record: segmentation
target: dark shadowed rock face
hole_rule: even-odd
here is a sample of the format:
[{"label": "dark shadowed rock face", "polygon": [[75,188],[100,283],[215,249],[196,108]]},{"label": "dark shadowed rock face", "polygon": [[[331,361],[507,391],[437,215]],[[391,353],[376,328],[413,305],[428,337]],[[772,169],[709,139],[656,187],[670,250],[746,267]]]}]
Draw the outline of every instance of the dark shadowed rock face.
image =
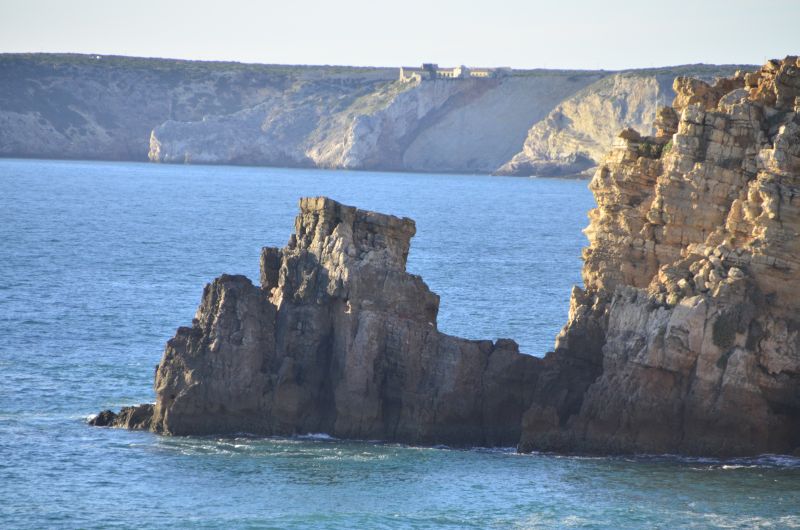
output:
[{"label": "dark shadowed rock face", "polygon": [[143,428],[174,435],[245,432],[268,435],[325,432],[337,437],[390,440],[426,444],[477,445],[514,445],[519,439],[522,413],[529,407],[539,360],[519,353],[513,340],[470,341],[441,334],[436,327],[439,299],[419,277],[406,272],[405,265],[415,227],[412,220],[359,210],[325,198],[302,199],[294,233],[285,249],[264,248],[261,260],[261,288],[242,276],[223,275],[207,285],[191,328],[182,326],[168,343],[155,378],[156,401],[150,423],[100,414],[97,424]]}]

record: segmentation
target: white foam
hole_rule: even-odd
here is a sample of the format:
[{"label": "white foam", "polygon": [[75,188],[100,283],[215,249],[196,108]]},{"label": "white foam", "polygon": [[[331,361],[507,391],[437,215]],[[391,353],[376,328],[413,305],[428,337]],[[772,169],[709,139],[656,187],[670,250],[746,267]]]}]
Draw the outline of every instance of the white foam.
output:
[{"label": "white foam", "polygon": [[308,434],[298,435],[294,437],[302,440],[336,440],[338,439],[326,433],[309,433]]}]

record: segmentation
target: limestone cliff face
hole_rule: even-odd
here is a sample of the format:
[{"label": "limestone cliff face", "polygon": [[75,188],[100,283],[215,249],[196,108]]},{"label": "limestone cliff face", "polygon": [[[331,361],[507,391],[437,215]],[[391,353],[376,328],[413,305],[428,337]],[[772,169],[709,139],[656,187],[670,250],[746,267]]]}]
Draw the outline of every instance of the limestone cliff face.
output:
[{"label": "limestone cliff face", "polygon": [[629,127],[649,133],[657,109],[673,99],[672,82],[674,75],[654,75],[618,74],[601,79],[558,105],[541,121],[535,124],[529,131],[522,150],[498,170],[498,174],[552,176],[578,176],[587,171],[591,172],[608,151],[614,138],[620,130]]},{"label": "limestone cliff face", "polygon": [[236,164],[413,171],[490,173],[503,166],[502,172],[513,174],[566,174],[596,163],[617,128],[646,124],[664,91],[663,81],[688,68],[705,76],[733,73],[731,67],[700,66],[667,68],[618,74],[602,71],[512,70],[503,78],[399,82],[397,68],[261,65],[78,55],[36,54],[0,54],[0,156],[133,160],[179,163]]},{"label": "limestone cliff face", "polygon": [[514,341],[470,341],[441,334],[436,326],[439,299],[420,278],[404,271],[415,226],[412,220],[358,210],[324,198],[302,200],[293,235],[284,249],[266,248],[262,252],[260,288],[241,276],[221,276],[206,287],[192,326],[180,328],[167,345],[155,379],[156,403],[98,415],[94,424],[150,429],[165,434],[251,433],[284,435],[323,432],[339,437],[457,445],[510,445],[519,439],[522,412],[530,405],[532,382],[540,361],[519,353]]},{"label": "limestone cliff face", "polygon": [[208,118],[198,122],[168,122],[155,128],[151,138],[150,160],[176,162],[246,163],[334,168],[411,171],[469,171],[490,173],[518,150],[531,123],[540,119],[563,98],[599,78],[600,74],[566,75],[555,72],[547,76],[386,83],[372,92],[351,100],[350,104],[339,110],[302,102],[294,106],[282,101],[257,106],[229,116]]},{"label": "limestone cliff face", "polygon": [[[69,54],[0,54],[0,156],[70,158],[113,160],[147,160],[153,129],[166,122],[172,125],[221,121],[219,130],[204,129],[209,135],[206,141],[217,149],[224,143],[230,152],[224,161],[234,163],[247,157],[235,147],[224,127],[226,119],[243,114],[249,119],[248,109],[267,108],[258,118],[275,115],[275,124],[267,120],[275,145],[270,148],[278,160],[285,156],[286,146],[302,137],[302,132],[313,129],[305,123],[314,113],[336,111],[363,95],[373,92],[396,77],[396,69],[262,65]],[[195,155],[198,163],[203,161],[203,150],[192,150],[175,161],[185,162]],[[164,145],[163,156],[173,156]]]},{"label": "limestone cliff face", "polygon": [[155,127],[150,134],[148,158],[155,162],[179,163],[242,164],[297,167],[347,167],[340,162],[326,164],[318,152],[317,143],[340,141],[341,135],[339,128],[344,120],[341,115],[348,116],[370,108],[382,106],[404,88],[403,84],[384,81],[377,83],[337,83],[323,78],[295,82],[283,91],[272,93],[258,104],[230,114],[205,116],[202,120],[169,120]]},{"label": "limestone cliff face", "polygon": [[620,130],[630,128],[651,135],[657,109],[676,97],[672,85],[674,77],[690,74],[700,80],[709,81],[720,75],[726,76],[734,73],[735,67],[713,67],[697,65],[641,71],[631,71],[605,76],[560,103],[542,120],[534,124],[528,133],[522,149],[494,172],[501,175],[569,177],[590,177],[611,147],[614,139]]},{"label": "limestone cliff face", "polygon": [[643,137],[633,130],[623,131],[590,183],[599,206],[591,212],[583,277],[586,290],[574,289],[569,320],[547,362],[564,367],[579,361],[596,375],[569,405],[558,396],[538,396],[525,417],[520,449],[598,452],[632,452],[728,455],[795,452],[800,446],[800,322],[798,318],[800,279],[800,65],[795,56],[770,62],[757,71],[717,81],[714,85],[686,78],[676,79],[674,107],[661,109],[655,122],[656,136]]},{"label": "limestone cliff face", "polygon": [[362,105],[357,106],[335,120],[338,127],[328,127],[327,133],[317,134],[321,141],[312,143],[310,153],[320,167],[335,168],[404,170],[404,155],[421,128],[462,104],[479,96],[489,88],[491,84],[473,80],[435,80],[422,83],[402,82],[393,83],[392,90],[365,99]]}]

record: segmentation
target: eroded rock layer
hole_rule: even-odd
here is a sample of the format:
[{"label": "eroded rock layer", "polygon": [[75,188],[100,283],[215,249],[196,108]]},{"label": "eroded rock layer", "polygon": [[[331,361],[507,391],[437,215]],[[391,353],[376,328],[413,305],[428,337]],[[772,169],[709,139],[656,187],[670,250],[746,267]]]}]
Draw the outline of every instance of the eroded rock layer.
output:
[{"label": "eroded rock layer", "polygon": [[392,440],[428,444],[473,445],[513,445],[519,440],[522,415],[529,405],[540,360],[521,354],[512,340],[471,341],[448,336],[436,330],[439,299],[419,277],[406,272],[405,265],[415,227],[413,220],[359,210],[325,198],[302,199],[294,233],[285,249],[265,248],[262,253],[260,287],[244,277],[224,275],[207,285],[191,327],[181,327],[168,343],[155,378],[156,404],[125,409],[118,415],[105,411],[94,420],[96,424],[148,429],[175,435],[243,432],[268,435],[324,432],[342,438]]},{"label": "eroded rock layer", "polygon": [[586,290],[574,289],[569,321],[560,335],[549,363],[568,363],[579,358],[598,373],[568,408],[558,396],[537,398],[524,419],[520,449],[614,453],[632,452],[734,455],[795,452],[800,445],[800,239],[800,65],[796,56],[770,62],[757,71],[709,83],[678,77],[674,105],[658,110],[655,136],[643,137],[633,130],[624,130],[590,184],[598,205],[591,213],[583,277]]}]

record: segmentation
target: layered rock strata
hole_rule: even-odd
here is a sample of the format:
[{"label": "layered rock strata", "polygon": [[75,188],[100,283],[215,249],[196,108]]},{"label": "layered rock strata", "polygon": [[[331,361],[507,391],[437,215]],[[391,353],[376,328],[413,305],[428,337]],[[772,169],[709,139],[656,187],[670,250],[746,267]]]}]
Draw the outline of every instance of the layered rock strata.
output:
[{"label": "layered rock strata", "polygon": [[415,226],[412,220],[359,210],[325,198],[302,199],[293,235],[286,247],[262,249],[260,287],[243,276],[224,275],[207,285],[191,327],[181,327],[168,343],[155,377],[156,404],[124,409],[119,415],[106,411],[93,420],[95,424],[150,429],[160,433],[178,435],[245,432],[266,435],[285,435],[322,432],[345,438],[390,440],[428,444],[473,445],[514,445],[519,439],[522,413],[529,407],[538,360],[520,353],[513,340],[471,341],[445,335],[437,330],[438,298],[420,278],[404,270]]},{"label": "layered rock strata", "polygon": [[729,455],[794,452],[800,445],[800,238],[800,63],[795,56],[770,62],[758,71],[708,83],[685,78],[676,79],[674,106],[659,110],[653,137],[644,137],[632,130],[624,130],[590,184],[599,206],[591,211],[583,278],[586,290],[574,289],[569,321],[560,335],[550,362],[563,363],[578,359],[594,369],[598,377],[577,392],[579,405],[570,409],[556,398],[536,399],[524,420],[520,449],[604,453],[630,452]]}]

